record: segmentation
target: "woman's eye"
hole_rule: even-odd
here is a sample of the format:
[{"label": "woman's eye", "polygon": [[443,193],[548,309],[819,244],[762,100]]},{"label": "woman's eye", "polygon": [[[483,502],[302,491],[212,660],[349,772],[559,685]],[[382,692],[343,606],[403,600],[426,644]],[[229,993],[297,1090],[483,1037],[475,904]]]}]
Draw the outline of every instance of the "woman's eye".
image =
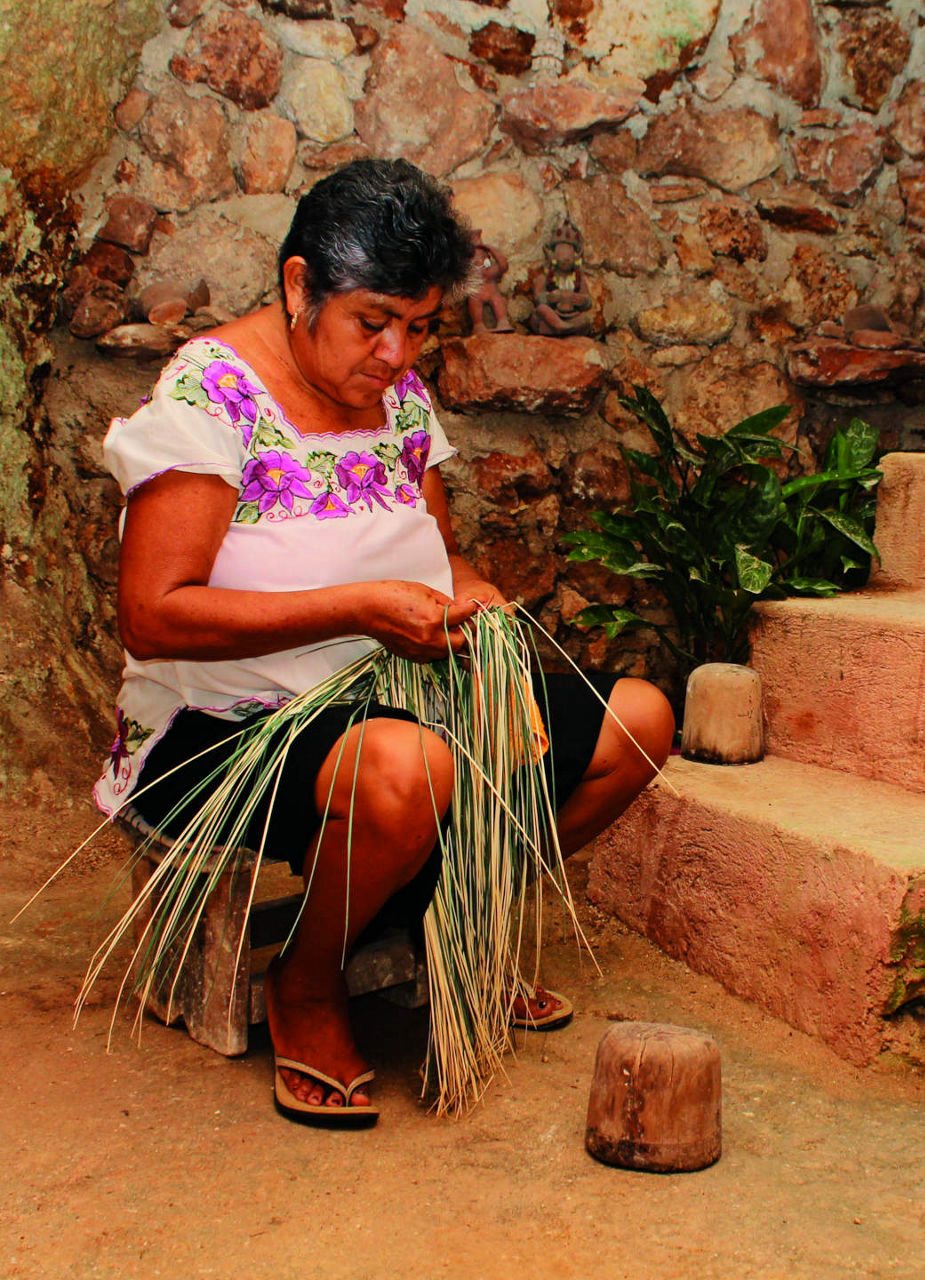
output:
[{"label": "woman's eye", "polygon": [[379,333],[384,329],[385,325],[381,322],[369,320],[362,317],[360,317],[360,323],[362,328],[369,333]]}]

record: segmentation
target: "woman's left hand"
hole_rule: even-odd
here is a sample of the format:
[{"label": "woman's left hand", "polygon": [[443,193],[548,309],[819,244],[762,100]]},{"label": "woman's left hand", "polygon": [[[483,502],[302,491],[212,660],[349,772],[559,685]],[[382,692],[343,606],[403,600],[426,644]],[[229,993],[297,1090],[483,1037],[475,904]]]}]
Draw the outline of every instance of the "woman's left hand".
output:
[{"label": "woman's left hand", "polygon": [[510,608],[510,603],[494,585],[478,577],[473,577],[459,582],[454,579],[454,603],[461,604],[468,602],[474,602],[481,608],[499,607],[504,608]]}]

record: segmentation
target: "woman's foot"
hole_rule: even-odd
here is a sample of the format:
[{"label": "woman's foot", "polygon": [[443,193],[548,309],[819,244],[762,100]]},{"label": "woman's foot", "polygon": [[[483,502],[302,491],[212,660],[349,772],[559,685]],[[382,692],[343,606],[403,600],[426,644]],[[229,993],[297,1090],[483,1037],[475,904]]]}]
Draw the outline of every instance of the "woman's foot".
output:
[{"label": "woman's foot", "polygon": [[571,1002],[563,995],[546,989],[540,986],[532,987],[523,983],[519,994],[513,1000],[510,1019],[511,1026],[517,1029],[536,1030],[553,1030],[565,1026],[572,1018],[573,1010]]},{"label": "woman's foot", "polygon": [[[280,1065],[279,1072],[289,1093],[299,1102],[315,1107],[344,1108],[348,1087],[370,1069],[356,1048],[349,1022],[345,988],[332,998],[309,997],[298,991],[298,985],[287,981],[285,966],[277,957],[270,963],[265,980],[267,1012],[270,1034],[276,1056],[317,1068],[319,1076]],[[370,1097],[364,1086],[359,1085],[349,1096],[349,1109],[370,1106]],[[342,1091],[325,1082],[326,1077],[343,1085]]]}]

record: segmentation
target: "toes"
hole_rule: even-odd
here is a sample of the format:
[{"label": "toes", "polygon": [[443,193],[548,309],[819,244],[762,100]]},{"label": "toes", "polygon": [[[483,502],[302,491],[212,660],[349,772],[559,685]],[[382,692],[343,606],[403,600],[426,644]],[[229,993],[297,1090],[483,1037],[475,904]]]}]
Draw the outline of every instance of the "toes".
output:
[{"label": "toes", "polygon": [[[280,1068],[284,1080],[290,1092],[301,1101],[313,1106],[324,1106],[342,1109],[345,1105],[343,1094],[306,1074],[287,1068]],[[364,1090],[356,1090],[351,1097],[351,1106],[371,1106],[371,1096]]]},{"label": "toes", "polygon": [[281,1068],[281,1073],[290,1092],[301,1101],[314,1106],[320,1105],[325,1102],[325,1087],[318,1081],[305,1074],[286,1068]]}]

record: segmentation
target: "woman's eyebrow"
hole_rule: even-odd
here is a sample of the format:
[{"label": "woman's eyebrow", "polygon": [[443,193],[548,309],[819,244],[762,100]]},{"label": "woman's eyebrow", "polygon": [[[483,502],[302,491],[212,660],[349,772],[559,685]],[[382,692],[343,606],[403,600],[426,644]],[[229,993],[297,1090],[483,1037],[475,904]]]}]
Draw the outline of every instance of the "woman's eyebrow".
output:
[{"label": "woman's eyebrow", "polygon": [[[366,304],[370,310],[381,311],[390,316],[396,318],[402,318],[401,312],[388,304],[386,300],[380,301],[371,301]],[[430,311],[418,317],[415,317],[416,320],[428,320],[437,317],[441,311],[441,305],[439,304]]]}]

